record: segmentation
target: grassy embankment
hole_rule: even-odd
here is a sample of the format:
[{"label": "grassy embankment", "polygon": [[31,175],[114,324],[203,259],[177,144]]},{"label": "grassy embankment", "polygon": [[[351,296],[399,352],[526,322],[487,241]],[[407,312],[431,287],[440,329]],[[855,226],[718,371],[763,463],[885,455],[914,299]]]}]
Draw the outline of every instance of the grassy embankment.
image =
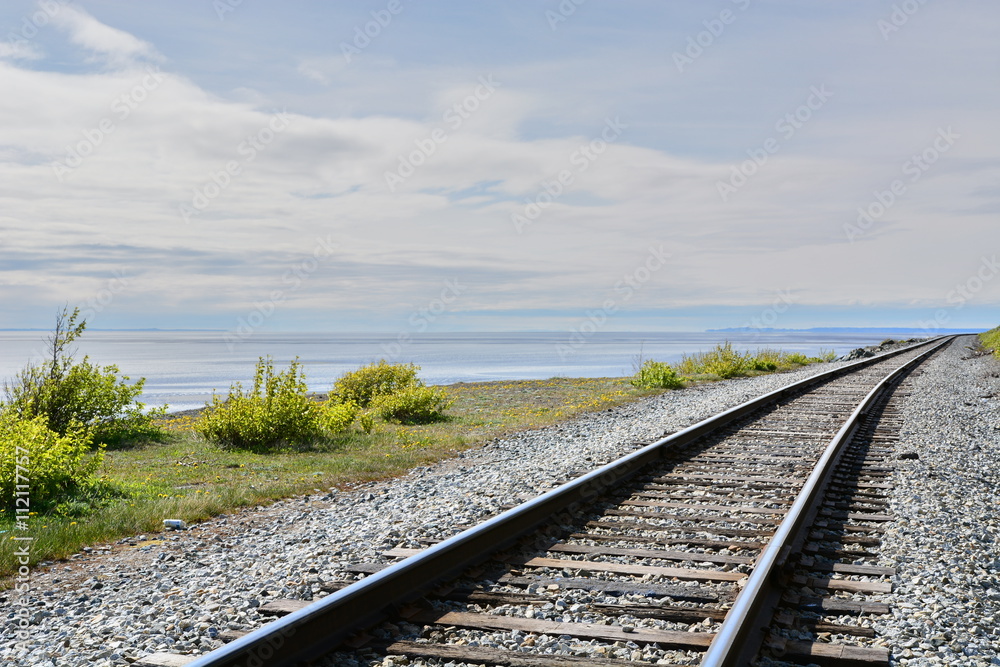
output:
[{"label": "grassy embankment", "polygon": [[[84,546],[109,542],[124,537],[161,530],[163,518],[180,518],[192,523],[245,506],[251,506],[290,496],[320,492],[400,475],[416,466],[429,464],[504,434],[550,425],[585,412],[599,411],[662,391],[635,387],[625,378],[573,379],[559,378],[536,381],[461,383],[444,388],[454,402],[445,421],[413,426],[379,423],[370,435],[355,426],[324,446],[305,451],[285,451],[262,454],[218,448],[194,432],[195,416],[169,417],[162,422],[166,433],[159,441],[107,450],[99,475],[111,493],[102,501],[79,504],[78,510],[31,517],[31,563],[65,557]],[[761,350],[755,354],[735,355],[724,345],[712,351],[687,357],[677,366],[686,374],[685,384],[792,369],[821,359]],[[0,552],[0,577],[9,575],[15,567],[13,549]],[[0,530],[9,530],[13,524],[10,514],[0,514]]]},{"label": "grassy embankment", "polygon": [[992,351],[994,356],[1000,358],[1000,326],[993,329],[979,334],[979,340],[984,347]]}]

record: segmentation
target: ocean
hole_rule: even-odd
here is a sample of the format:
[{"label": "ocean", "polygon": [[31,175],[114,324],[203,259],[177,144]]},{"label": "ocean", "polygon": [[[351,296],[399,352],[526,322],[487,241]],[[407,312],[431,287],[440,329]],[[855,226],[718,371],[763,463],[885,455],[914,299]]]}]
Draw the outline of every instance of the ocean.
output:
[{"label": "ocean", "polygon": [[[310,390],[324,392],[346,371],[382,358],[395,362],[412,362],[421,366],[420,377],[428,384],[561,377],[613,377],[631,375],[639,358],[670,362],[727,340],[740,349],[771,347],[815,356],[822,350],[834,350],[838,355],[900,334],[867,330],[860,332],[704,332],[632,333],[598,332],[571,336],[565,332],[535,333],[476,333],[414,334],[402,340],[391,334],[256,333],[244,341],[234,342],[230,333],[210,331],[88,331],[78,340],[78,358],[88,354],[95,364],[115,364],[132,379],[146,377],[142,400],[150,406],[169,405],[170,412],[205,406],[214,391],[225,393],[233,381],[251,383],[257,358],[270,355],[280,368],[297,356],[303,364]],[[0,378],[9,379],[29,361],[42,359],[46,331],[0,331]]]}]

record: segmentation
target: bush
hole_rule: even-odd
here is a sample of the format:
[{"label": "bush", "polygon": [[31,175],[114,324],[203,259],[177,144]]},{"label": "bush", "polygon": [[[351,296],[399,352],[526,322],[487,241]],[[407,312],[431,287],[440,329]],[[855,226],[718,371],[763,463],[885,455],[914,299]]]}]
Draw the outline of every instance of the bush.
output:
[{"label": "bush", "polygon": [[308,397],[304,373],[297,358],[292,361],[288,370],[275,373],[272,359],[260,357],[256,367],[253,390],[245,391],[239,382],[233,384],[227,399],[223,400],[217,395],[213,395],[213,400],[196,424],[195,429],[206,439],[226,448],[264,451],[291,444],[309,444],[324,435],[323,407]]},{"label": "bush", "polygon": [[[103,446],[98,446],[96,451],[92,451],[90,432],[78,425],[70,426],[65,434],[58,433],[48,427],[44,416],[24,419],[9,411],[0,415],[0,493],[3,499],[0,506],[9,509],[28,507],[33,512],[89,484],[103,459]],[[27,496],[16,496],[17,485],[27,485]],[[25,499],[18,504],[18,497]]]},{"label": "bush", "polygon": [[702,362],[705,373],[717,375],[722,378],[730,378],[745,375],[752,367],[751,355],[738,353],[732,349],[731,343],[727,342],[716,346],[713,350],[703,356]]},{"label": "bush", "polygon": [[341,403],[352,402],[363,408],[369,407],[374,399],[393,394],[404,389],[422,385],[416,377],[420,367],[414,364],[390,364],[384,358],[377,362],[362,367],[355,371],[348,372],[334,383],[332,393]]},{"label": "bush", "polygon": [[443,412],[452,404],[444,390],[418,385],[406,387],[393,393],[377,396],[371,403],[371,411],[384,420],[406,424],[422,424],[440,420],[444,418]]},{"label": "bush", "polygon": [[347,430],[354,421],[359,412],[358,406],[354,402],[338,403],[329,400],[323,407],[321,418],[323,428],[330,433],[338,433]]},{"label": "bush", "polygon": [[676,389],[684,387],[683,380],[669,364],[652,360],[646,360],[630,380],[630,384],[638,388],[649,389],[661,388],[666,389]]},{"label": "bush", "polygon": [[370,435],[375,431],[375,415],[369,412],[361,414],[358,419],[360,425],[365,433]]},{"label": "bush", "polygon": [[153,437],[162,433],[152,419],[165,413],[166,407],[147,411],[143,403],[136,400],[143,390],[144,378],[131,385],[128,376],[120,375],[116,365],[100,367],[91,363],[88,356],[77,364],[69,347],[85,330],[86,321],[77,322],[79,308],[70,313],[65,308],[57,318],[55,330],[49,340],[49,359],[40,364],[29,364],[4,388],[8,399],[2,409],[24,420],[44,417],[47,428],[63,436],[79,426],[89,429],[95,442],[110,443],[137,437]]},{"label": "bush", "polygon": [[784,353],[780,350],[769,348],[759,348],[755,354],[751,355],[748,354],[748,361],[750,370],[766,372],[772,372],[777,370],[782,365],[784,358]]},{"label": "bush", "polygon": [[836,350],[827,350],[820,348],[819,354],[815,361],[819,362],[828,363],[834,361],[837,357]]},{"label": "bush", "polygon": [[708,352],[701,352],[692,356],[684,356],[678,366],[678,370],[685,375],[708,374],[715,375],[721,378],[730,378],[745,375],[754,368],[752,357],[749,353],[743,354],[733,350],[729,341],[722,344],[718,344]]},{"label": "bush", "polygon": [[732,349],[731,343],[727,342],[718,345],[712,350],[689,356],[685,355],[677,365],[677,371],[685,375],[699,375],[706,374],[715,375],[721,378],[729,378],[747,375],[750,371],[769,372],[822,361],[832,361],[837,355],[832,351],[821,351],[821,357],[810,358],[801,353],[786,353],[779,349],[762,348],[753,353],[749,352],[741,353]]},{"label": "bush", "polygon": [[791,364],[807,365],[812,362],[809,357],[804,354],[800,353],[790,353],[785,356],[786,363]]}]

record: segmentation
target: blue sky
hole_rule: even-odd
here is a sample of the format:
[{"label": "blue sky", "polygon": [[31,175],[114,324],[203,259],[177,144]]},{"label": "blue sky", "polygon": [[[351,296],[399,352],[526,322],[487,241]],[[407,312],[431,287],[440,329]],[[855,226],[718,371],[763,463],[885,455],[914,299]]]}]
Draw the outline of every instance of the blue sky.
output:
[{"label": "blue sky", "polygon": [[80,305],[94,328],[208,328],[251,331],[577,330],[692,330],[757,324],[785,328],[823,326],[991,327],[999,314],[1000,50],[1000,8],[995,2],[722,0],[710,2],[415,2],[107,1],[8,1],[0,10],[0,328],[48,327],[61,304]]}]

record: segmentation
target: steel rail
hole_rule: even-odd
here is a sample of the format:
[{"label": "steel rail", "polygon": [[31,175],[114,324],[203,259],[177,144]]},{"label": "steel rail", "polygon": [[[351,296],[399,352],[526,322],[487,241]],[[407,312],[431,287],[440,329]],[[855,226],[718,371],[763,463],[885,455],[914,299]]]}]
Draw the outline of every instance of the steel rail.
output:
[{"label": "steel rail", "polygon": [[868,358],[801,380],[741,404],[666,437],[501,514],[359,581],[304,608],[256,630],[189,663],[186,667],[290,667],[331,651],[364,628],[377,623],[392,609],[413,600],[434,585],[455,577],[465,570],[485,560],[492,554],[511,545],[557,513],[581,507],[600,493],[663,456],[665,452],[682,448],[715,430],[787,396],[799,393],[808,387],[899,355],[940,339],[933,339]]},{"label": "steel rail", "polygon": [[781,523],[754,565],[751,575],[721,625],[700,664],[701,667],[731,667],[750,664],[762,645],[773,607],[780,594],[781,584],[780,580],[788,560],[804,537],[803,531],[810,527],[841,455],[868,412],[886,390],[899,376],[915,367],[929,356],[952,341],[950,337],[903,365],[881,380],[855,409],[827,447]]}]

